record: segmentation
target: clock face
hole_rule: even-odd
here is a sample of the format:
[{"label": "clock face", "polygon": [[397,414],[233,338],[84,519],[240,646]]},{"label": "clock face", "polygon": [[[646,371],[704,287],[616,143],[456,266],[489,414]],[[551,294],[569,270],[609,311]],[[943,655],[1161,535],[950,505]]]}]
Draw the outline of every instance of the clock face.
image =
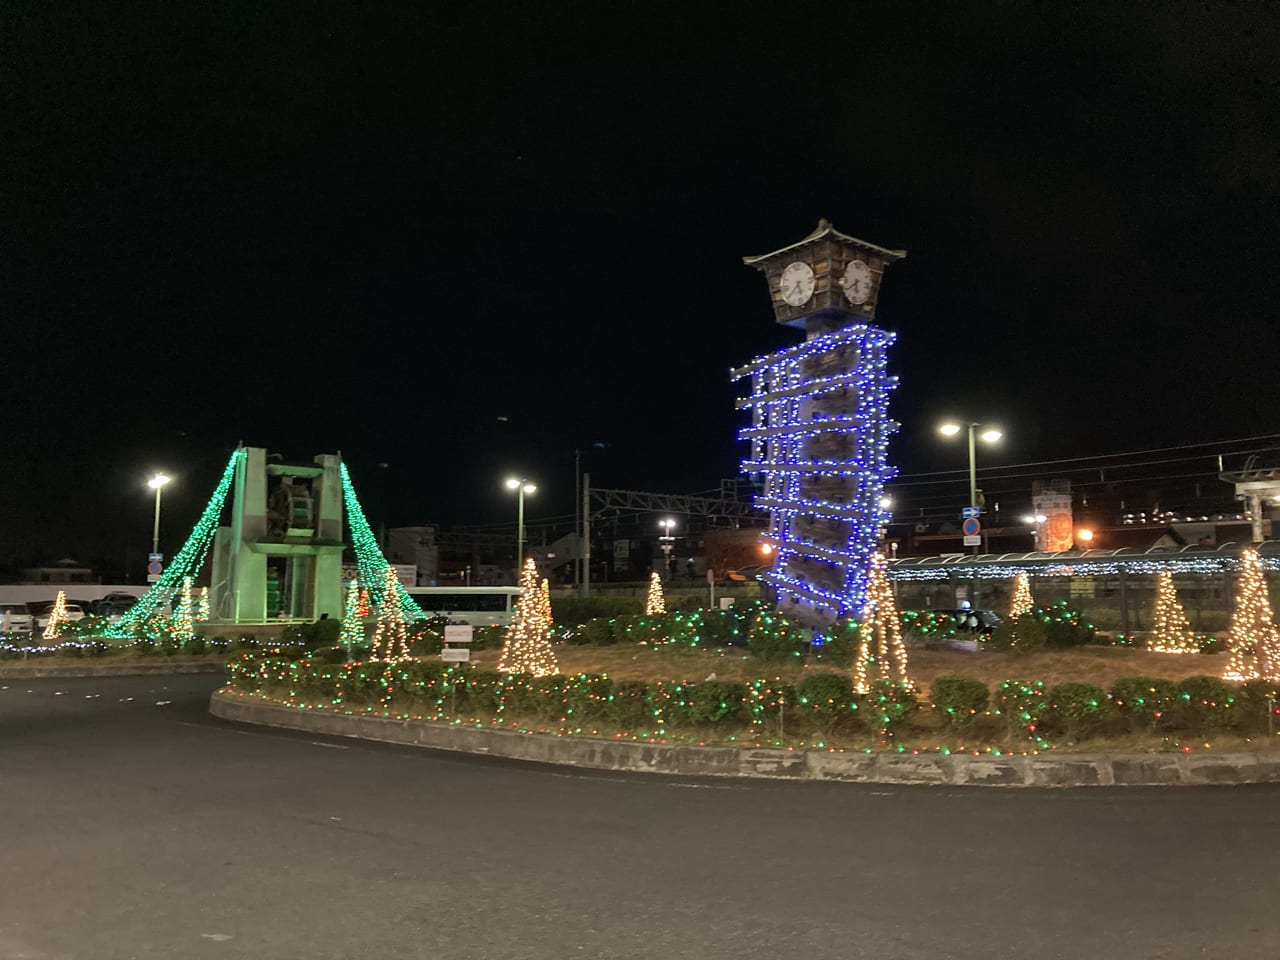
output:
[{"label": "clock face", "polygon": [[870,296],[872,289],[872,279],[870,270],[867,264],[861,260],[853,260],[847,266],[843,279],[844,292],[847,299],[854,304],[864,304]]},{"label": "clock face", "polygon": [[788,305],[799,306],[805,303],[812,297],[815,287],[815,276],[813,270],[807,263],[796,261],[787,266],[782,273],[780,287],[783,299]]}]

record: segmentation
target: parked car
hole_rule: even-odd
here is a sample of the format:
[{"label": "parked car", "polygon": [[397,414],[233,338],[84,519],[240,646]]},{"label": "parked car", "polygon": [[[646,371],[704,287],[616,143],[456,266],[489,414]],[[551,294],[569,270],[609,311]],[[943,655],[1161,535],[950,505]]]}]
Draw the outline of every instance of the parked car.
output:
[{"label": "parked car", "polygon": [[34,628],[34,619],[25,602],[2,602],[0,606],[0,632],[7,633],[30,633]]},{"label": "parked car", "polygon": [[958,630],[962,631],[990,633],[999,626],[1003,618],[991,610],[979,609],[942,609],[933,612],[952,616],[955,620]]},{"label": "parked car", "polygon": [[129,609],[138,602],[138,598],[131,594],[113,592],[90,604],[90,612],[95,615],[103,617],[109,622],[115,622]]},{"label": "parked car", "polygon": [[[35,615],[35,626],[37,630],[42,630],[47,627],[55,602],[47,602],[38,609]],[[64,607],[66,619],[71,622],[76,622],[84,619],[85,613],[83,609],[78,603],[66,602]]]}]

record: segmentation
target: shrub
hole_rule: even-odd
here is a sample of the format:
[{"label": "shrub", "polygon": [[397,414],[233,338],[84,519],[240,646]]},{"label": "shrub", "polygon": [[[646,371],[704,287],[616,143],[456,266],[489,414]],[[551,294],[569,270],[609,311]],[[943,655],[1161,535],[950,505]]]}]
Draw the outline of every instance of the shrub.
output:
[{"label": "shrub", "polygon": [[584,644],[598,646],[618,644],[621,634],[615,630],[615,620],[595,619],[586,623],[578,630],[573,632],[569,639],[571,643]]},{"label": "shrub", "polygon": [[1273,682],[1257,680],[1242,684],[1236,691],[1235,725],[1245,730],[1269,733],[1280,727],[1280,685]]},{"label": "shrub", "polygon": [[1033,613],[1003,621],[992,634],[991,646],[996,649],[1005,649],[1015,653],[1033,653],[1044,649],[1048,642],[1047,625]]},{"label": "shrub", "polygon": [[968,727],[976,717],[986,710],[990,701],[989,690],[983,682],[975,678],[959,675],[945,675],[936,678],[931,692],[934,705],[942,712],[947,721],[951,726],[963,729]]},{"label": "shrub", "polygon": [[1193,676],[1176,683],[1176,694],[1169,712],[1172,727],[1197,735],[1203,735],[1209,731],[1225,727],[1234,721],[1236,715],[1233,710],[1235,700],[1233,688],[1220,678],[1211,676]]},{"label": "shrub", "polygon": [[810,639],[807,633],[798,628],[788,620],[771,612],[761,611],[751,622],[748,632],[748,649],[754,655],[764,660],[778,660],[801,655],[808,649]]},{"label": "shrub", "polygon": [[935,641],[958,636],[958,623],[955,615],[941,611],[921,610],[909,610],[898,613],[904,637],[924,641]]},{"label": "shrub", "polygon": [[1035,612],[1036,617],[1044,624],[1046,645],[1051,648],[1068,648],[1094,642],[1096,638],[1096,630],[1093,624],[1084,620],[1080,612],[1069,608],[1066,601],[1060,601],[1047,608],[1041,608]]},{"label": "shrub", "polygon": [[892,737],[900,727],[906,724],[919,704],[912,689],[903,684],[888,680],[872,682],[870,691],[860,698],[866,722],[883,737]]},{"label": "shrub", "polygon": [[644,682],[637,680],[621,680],[614,683],[613,692],[606,711],[608,717],[620,730],[631,730],[650,729],[653,722],[653,709],[650,702],[648,685]]},{"label": "shrub", "polygon": [[996,703],[999,713],[1004,718],[1010,738],[1020,738],[1034,736],[1040,720],[1046,708],[1044,685],[1042,681],[1002,681],[996,692]]},{"label": "shrub", "polygon": [[824,738],[830,738],[841,723],[853,717],[858,708],[854,701],[852,682],[848,675],[833,673],[815,673],[805,677],[795,688],[795,710],[802,717],[813,723],[819,730]]},{"label": "shrub", "polygon": [[204,653],[206,648],[206,642],[203,636],[193,636],[182,643],[182,651],[191,655],[200,655]]},{"label": "shrub", "polygon": [[1113,683],[1110,696],[1119,715],[1133,731],[1151,730],[1160,725],[1167,725],[1170,720],[1168,712],[1176,696],[1176,685],[1171,681],[1158,678],[1142,677],[1119,678]]},{"label": "shrub", "polygon": [[860,632],[858,623],[853,620],[845,620],[836,624],[824,632],[811,650],[814,659],[833,666],[844,668],[852,667],[860,642]]},{"label": "shrub", "polygon": [[704,610],[700,612],[700,622],[702,633],[702,642],[703,646],[718,647],[731,645],[742,640],[738,616],[731,610]]},{"label": "shrub", "polygon": [[644,606],[640,598],[590,597],[565,597],[552,600],[552,615],[555,622],[568,626],[582,625],[593,619],[605,619],[642,613]]},{"label": "shrub", "polygon": [[504,675],[497,672],[477,669],[464,674],[465,682],[459,684],[456,691],[459,708],[468,707],[478,714],[491,716],[496,714],[500,706],[500,699],[504,693],[505,679]]},{"label": "shrub", "polygon": [[523,683],[522,703],[543,721],[564,717],[567,703],[567,691],[576,678],[560,675],[552,675],[540,677],[528,677]]},{"label": "shrub", "polygon": [[684,690],[686,701],[685,717],[692,724],[729,722],[741,719],[746,714],[746,703],[749,693],[744,683],[728,681],[705,681],[687,685]]},{"label": "shrub", "polygon": [[784,732],[785,720],[788,715],[794,716],[798,703],[798,694],[793,686],[781,680],[757,681],[749,686],[747,707],[753,724],[774,735],[780,735]]},{"label": "shrub", "polygon": [[341,634],[341,622],[334,619],[327,618],[303,625],[298,630],[299,638],[304,647],[311,648],[326,646],[335,646],[339,641]]},{"label": "shrub", "polygon": [[614,693],[614,682],[604,674],[579,674],[566,691],[565,716],[573,725],[598,722],[609,717],[609,709]]},{"label": "shrub", "polygon": [[666,640],[668,620],[671,615],[648,616],[641,614],[619,617],[611,621],[611,628],[616,638],[615,642],[632,643],[644,642],[649,643],[662,642]]},{"label": "shrub", "polygon": [[346,649],[341,647],[322,647],[312,651],[307,655],[307,659],[314,664],[338,664],[346,662]]},{"label": "shrub", "polygon": [[1103,689],[1089,684],[1068,682],[1054,686],[1046,692],[1047,708],[1043,714],[1042,725],[1045,731],[1063,733],[1070,741],[1078,741],[1096,731],[1104,724],[1111,714],[1111,705]]}]

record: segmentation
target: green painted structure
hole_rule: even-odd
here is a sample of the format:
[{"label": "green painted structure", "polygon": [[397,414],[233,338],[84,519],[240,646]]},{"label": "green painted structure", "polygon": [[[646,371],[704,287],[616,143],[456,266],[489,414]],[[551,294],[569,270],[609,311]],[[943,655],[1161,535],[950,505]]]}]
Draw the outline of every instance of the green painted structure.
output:
[{"label": "green painted structure", "polygon": [[342,617],[343,504],[340,454],[320,454],[309,464],[286,464],[262,448],[248,447],[236,470],[232,493],[231,526],[217,529],[212,548],[211,620],[219,623],[258,624],[287,621],[313,621],[325,614],[336,620]]}]

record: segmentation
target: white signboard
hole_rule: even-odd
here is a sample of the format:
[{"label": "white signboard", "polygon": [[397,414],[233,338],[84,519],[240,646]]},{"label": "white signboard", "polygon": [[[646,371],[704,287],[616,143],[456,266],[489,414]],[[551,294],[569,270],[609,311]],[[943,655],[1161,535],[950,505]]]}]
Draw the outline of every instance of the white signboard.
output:
[{"label": "white signboard", "polygon": [[444,644],[469,644],[473,642],[473,627],[470,625],[446,625],[444,629]]},{"label": "white signboard", "polygon": [[447,662],[469,662],[471,651],[467,648],[463,647],[461,648],[446,648],[442,650],[441,655],[442,661]]}]

